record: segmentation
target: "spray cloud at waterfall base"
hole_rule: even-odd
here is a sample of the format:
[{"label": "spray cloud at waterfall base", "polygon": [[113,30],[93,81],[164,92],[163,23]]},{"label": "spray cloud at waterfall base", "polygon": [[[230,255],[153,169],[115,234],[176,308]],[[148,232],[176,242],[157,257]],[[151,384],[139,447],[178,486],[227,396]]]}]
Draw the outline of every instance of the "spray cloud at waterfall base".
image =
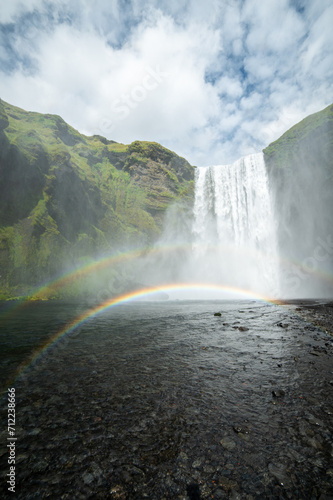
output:
[{"label": "spray cloud at waterfall base", "polygon": [[[143,261],[141,279],[148,276],[155,284],[170,282],[217,284],[226,287],[232,287],[271,297],[279,297],[280,293],[275,223],[267,175],[262,152],[242,158],[233,164],[208,167],[200,167],[196,169],[194,206],[190,207],[172,206],[167,215],[163,234],[156,247],[162,250],[154,256],[148,255]],[[232,298],[232,293],[229,293],[228,297]]]},{"label": "spray cloud at waterfall base", "polygon": [[275,227],[267,176],[263,159],[263,155],[260,153],[247,156],[230,165],[222,165],[197,170],[193,232],[193,257],[208,280],[215,280],[245,289],[271,296],[279,295],[276,239],[275,238]]},{"label": "spray cloud at waterfall base", "polygon": [[[138,263],[139,280],[155,285],[162,283],[204,283],[237,288],[268,297],[286,299],[328,297],[333,295],[332,263],[333,249],[333,239],[327,231],[328,221],[316,222],[318,203],[311,205],[309,192],[312,188],[312,199],[320,197],[317,174],[316,183],[302,177],[309,171],[296,172],[298,183],[296,187],[289,174],[282,173],[286,187],[281,190],[281,182],[267,171],[263,153],[249,155],[231,164],[196,168],[194,207],[172,206],[167,213],[163,235],[154,249],[160,250],[154,254],[149,254]],[[182,298],[205,298],[205,293],[190,296],[184,292]],[[299,217],[289,217],[285,215],[296,211]],[[224,298],[234,298],[231,293]],[[207,298],[215,297],[213,292]],[[284,236],[287,232],[289,239]]]},{"label": "spray cloud at waterfall base", "polygon": [[[244,298],[260,296],[275,299],[328,298],[333,296],[333,234],[331,230],[331,215],[333,211],[333,197],[329,181],[330,171],[319,155],[315,143],[308,141],[314,151],[313,158],[297,149],[293,158],[283,158],[281,165],[267,160],[267,154],[259,153],[249,155],[231,164],[195,168],[194,196],[171,204],[164,214],[164,224],[160,238],[153,246],[120,248],[118,252],[105,256],[88,266],[84,286],[93,301],[101,302],[117,295],[151,287],[159,288],[168,287],[168,298],[195,298],[199,299],[240,298],[232,293],[231,289],[244,290]],[[188,284],[188,289],[178,286],[176,295],[172,290],[172,285]],[[200,283],[205,286],[201,290],[196,286]],[[226,291],[221,296],[218,289]],[[208,294],[209,284],[212,288]]]}]

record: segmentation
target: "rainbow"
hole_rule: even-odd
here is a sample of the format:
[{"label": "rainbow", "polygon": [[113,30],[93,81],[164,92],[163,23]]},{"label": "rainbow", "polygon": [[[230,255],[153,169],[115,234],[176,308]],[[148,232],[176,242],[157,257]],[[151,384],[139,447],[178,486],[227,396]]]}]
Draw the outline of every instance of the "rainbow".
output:
[{"label": "rainbow", "polygon": [[92,307],[76,317],[71,321],[62,329],[51,337],[20,366],[13,378],[15,380],[42,355],[46,353],[58,341],[71,333],[76,329],[105,311],[122,304],[128,303],[137,300],[152,297],[156,294],[163,292],[180,291],[191,290],[195,289],[199,291],[213,291],[226,294],[232,294],[244,299],[247,298],[277,305],[281,305],[280,301],[269,297],[258,294],[252,291],[229,286],[225,286],[200,283],[180,283],[176,284],[166,284],[133,291],[114,297],[108,299],[96,306]]},{"label": "rainbow", "polygon": [[[52,280],[37,287],[29,294],[14,301],[8,301],[8,305],[0,314],[0,318],[6,316],[14,310],[23,305],[33,300],[47,300],[59,290],[72,283],[93,273],[124,262],[138,258],[157,255],[164,252],[168,253],[183,250],[193,250],[192,244],[167,245],[150,247],[143,247],[109,256],[105,256],[97,260],[92,260],[80,267],[58,276]],[[333,276],[318,270],[310,270],[300,262],[287,260],[283,257],[271,256],[269,258],[276,260],[279,264],[291,268],[292,266],[304,271],[309,275],[316,276],[322,280],[327,282],[333,286]],[[223,249],[242,254],[249,255],[249,250],[227,246],[210,246],[209,248],[214,251]],[[257,257],[268,258],[258,250],[254,251],[250,251]]]},{"label": "rainbow", "polygon": [[[151,256],[158,255],[163,252],[167,253],[174,252],[181,250],[193,250],[192,244],[167,245],[150,247],[143,247],[113,255],[103,257],[98,260],[92,260],[80,267],[65,273],[44,284],[38,286],[28,294],[16,300],[8,301],[8,305],[0,314],[0,318],[5,317],[20,307],[31,301],[43,300],[47,300],[60,289],[71,284],[75,281],[85,277],[93,273],[124,262],[147,256]],[[227,249],[234,252],[243,252],[239,249],[227,246],[211,246],[211,250]]]},{"label": "rainbow", "polygon": [[98,260],[92,260],[80,267],[65,273],[44,284],[40,285],[33,290],[28,295],[24,296],[17,300],[12,305],[12,307],[7,309],[6,312],[10,309],[15,308],[15,309],[23,303],[32,300],[45,300],[53,293],[69,284],[71,284],[74,280],[79,279],[91,273],[122,262],[131,259],[138,258],[151,250],[148,248],[141,248],[102,258]]}]

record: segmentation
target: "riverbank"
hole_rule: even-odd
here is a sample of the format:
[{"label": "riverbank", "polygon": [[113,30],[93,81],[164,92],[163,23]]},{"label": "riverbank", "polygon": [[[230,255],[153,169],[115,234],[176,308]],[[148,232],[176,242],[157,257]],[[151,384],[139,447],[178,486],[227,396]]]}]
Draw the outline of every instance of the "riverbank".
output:
[{"label": "riverbank", "polygon": [[291,305],[295,306],[295,312],[300,313],[302,317],[325,332],[333,336],[333,301],[329,299],[299,299],[297,300],[286,301],[282,303],[287,305]]},{"label": "riverbank", "polygon": [[[17,403],[16,446],[16,499],[55,498],[71,499],[106,498],[121,500],[149,499],[153,500],[268,499],[327,499],[333,497],[333,396],[333,337],[303,317],[307,312],[317,321],[330,317],[330,306],[321,307],[317,304],[292,304],[280,306],[251,301],[209,302],[192,301],[181,303],[140,303],[124,305],[102,314],[61,339],[47,351],[42,351],[14,383]],[[56,309],[55,305],[40,304],[43,314],[38,321],[39,305],[34,310],[27,334],[33,335],[38,326],[44,331],[58,319],[60,327],[69,310]],[[22,329],[27,328],[27,319],[22,317],[23,324],[11,329],[13,344],[20,341]],[[1,443],[7,439],[6,408],[2,408]],[[8,473],[7,454],[5,448],[0,455],[2,478]],[[7,490],[5,482],[0,485],[1,496],[6,498]]]}]

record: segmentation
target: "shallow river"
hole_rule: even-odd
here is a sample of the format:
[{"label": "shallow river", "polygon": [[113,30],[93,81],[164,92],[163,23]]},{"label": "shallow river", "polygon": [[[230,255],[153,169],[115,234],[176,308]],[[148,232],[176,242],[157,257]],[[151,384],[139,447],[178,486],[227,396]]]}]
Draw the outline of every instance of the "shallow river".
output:
[{"label": "shallow river", "polygon": [[[168,302],[138,302],[116,307],[85,323],[44,352],[9,385],[16,388],[16,400],[15,499],[72,499],[103,498],[126,499],[202,499],[219,498],[248,499],[279,498],[324,499],[333,498],[333,338],[301,318],[296,306],[277,306],[254,301],[176,301]],[[41,303],[19,309],[0,324],[2,386],[33,350],[83,310],[83,306]],[[8,472],[7,426],[6,394],[2,397],[0,498],[13,498],[4,479]]]}]

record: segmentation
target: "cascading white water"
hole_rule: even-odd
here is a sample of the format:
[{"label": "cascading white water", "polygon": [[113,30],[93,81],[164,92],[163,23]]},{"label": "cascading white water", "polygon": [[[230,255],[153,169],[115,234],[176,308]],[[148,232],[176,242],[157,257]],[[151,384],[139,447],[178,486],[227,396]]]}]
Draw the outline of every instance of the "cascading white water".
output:
[{"label": "cascading white water", "polygon": [[197,169],[195,183],[194,221],[192,231],[193,235],[194,267],[196,276],[201,279],[219,281],[224,285],[237,287],[271,295],[279,296],[276,232],[267,174],[262,153],[249,155],[229,165],[221,165]]}]

